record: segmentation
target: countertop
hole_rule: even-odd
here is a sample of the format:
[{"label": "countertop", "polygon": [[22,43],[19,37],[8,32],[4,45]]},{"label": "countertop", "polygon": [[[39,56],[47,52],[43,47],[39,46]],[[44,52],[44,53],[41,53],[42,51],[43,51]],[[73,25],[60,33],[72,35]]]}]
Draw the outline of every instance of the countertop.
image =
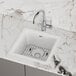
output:
[{"label": "countertop", "polygon": [[[13,58],[10,58],[10,56],[8,56],[9,51],[11,51],[11,47],[13,46],[15,42],[18,38],[23,29],[27,27],[26,26],[29,28],[37,30],[40,30],[40,27],[37,28],[37,26],[32,24],[32,22],[31,21],[27,21],[24,19],[23,18],[20,14],[20,16],[15,14],[10,14],[12,15],[7,15],[3,17],[3,21],[2,18],[3,15],[0,15],[0,31],[1,29],[0,34],[1,34],[0,39],[0,58],[6,59],[11,61],[26,65],[31,66],[36,68],[41,69],[45,71],[57,73],[58,69],[58,67],[55,68],[54,61],[53,63],[53,59],[51,56],[50,61],[48,64],[42,64],[38,62],[32,62],[32,64],[29,64],[31,65],[25,63],[24,61],[20,61],[20,60],[21,59],[17,60]],[[74,32],[67,31],[59,28],[52,27],[50,30],[48,27],[46,31],[52,35],[58,36],[62,38],[61,39],[60,42],[55,51],[54,54],[57,58],[61,60],[61,62],[62,63],[58,64],[64,66],[67,70],[73,74],[75,74],[76,72],[76,33]]]}]

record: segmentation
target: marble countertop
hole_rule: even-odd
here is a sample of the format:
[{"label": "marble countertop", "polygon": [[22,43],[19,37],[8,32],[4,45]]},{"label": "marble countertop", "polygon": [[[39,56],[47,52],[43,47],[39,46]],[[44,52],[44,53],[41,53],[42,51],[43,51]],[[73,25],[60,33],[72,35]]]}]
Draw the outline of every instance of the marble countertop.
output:
[{"label": "marble countertop", "polygon": [[[3,58],[11,61],[16,62],[27,65],[29,64],[27,64],[22,61],[16,60],[13,58],[8,57],[8,54],[10,50],[11,52],[11,48],[14,43],[17,39],[20,34],[25,27],[26,29],[26,25],[28,24],[28,28],[39,30],[40,30],[40,28],[36,29],[36,25],[35,28],[32,27],[33,25],[31,21],[25,21],[27,20],[23,19],[23,16],[18,14],[18,15],[14,13],[13,14],[7,15],[3,17],[3,15],[0,15],[0,31],[1,29],[0,34],[1,34],[0,37],[0,58]],[[72,32],[68,31],[58,28],[52,27],[54,28],[49,29],[48,27],[47,32],[51,34],[51,35],[55,35],[61,37],[61,38],[60,42],[55,51],[54,54],[56,57],[57,58],[61,60],[61,62],[62,63],[58,64],[64,66],[67,70],[73,74],[75,74],[76,72],[76,32]],[[53,59],[51,56],[50,61],[48,64],[42,64],[38,62],[32,62],[32,64],[28,66],[31,66],[36,68],[41,69],[45,71],[57,73],[58,69],[58,67],[55,68],[55,65],[53,61]]]}]

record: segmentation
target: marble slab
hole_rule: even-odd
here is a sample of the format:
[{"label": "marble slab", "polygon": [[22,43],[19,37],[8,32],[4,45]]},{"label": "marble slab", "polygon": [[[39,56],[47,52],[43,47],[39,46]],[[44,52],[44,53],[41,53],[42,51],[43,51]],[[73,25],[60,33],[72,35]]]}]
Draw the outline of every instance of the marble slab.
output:
[{"label": "marble slab", "polygon": [[[49,30],[50,29],[46,30],[51,34],[53,34],[61,37],[61,40],[58,46],[56,51],[55,51],[54,55],[60,59],[61,59],[61,61],[60,65],[64,66],[65,68],[73,74],[76,74],[76,27],[75,22],[76,22],[75,20],[76,16],[75,12],[76,10],[75,6],[76,8],[76,1],[74,0],[56,0],[58,1],[52,0],[50,3],[50,0],[46,1],[48,0],[42,1],[44,0],[34,0],[34,2],[32,2],[32,0],[28,1],[30,0],[24,2],[23,0],[0,0],[0,57],[3,58],[13,61],[17,62],[19,62],[15,60],[10,58],[7,58],[6,54],[9,52],[12,46],[17,39],[23,29],[24,28],[25,28],[27,23],[28,23],[28,25],[33,24],[32,23],[32,21],[34,16],[36,12],[40,9],[44,9],[46,13],[46,20],[49,21],[51,20],[52,21],[52,25],[54,26],[53,28]],[[38,63],[39,62],[31,62],[33,63],[29,66],[35,67],[39,69],[45,70],[46,71],[53,72],[57,73],[58,69],[58,66],[56,69],[54,66],[53,58],[50,58],[50,63],[46,65]],[[22,12],[23,13],[17,12],[17,9],[20,9]],[[22,62],[24,61],[18,61],[22,64],[26,64]],[[14,2],[15,4],[17,6],[14,6]],[[32,25],[30,27],[31,29],[32,27]],[[26,22],[27,20],[28,22]]]}]

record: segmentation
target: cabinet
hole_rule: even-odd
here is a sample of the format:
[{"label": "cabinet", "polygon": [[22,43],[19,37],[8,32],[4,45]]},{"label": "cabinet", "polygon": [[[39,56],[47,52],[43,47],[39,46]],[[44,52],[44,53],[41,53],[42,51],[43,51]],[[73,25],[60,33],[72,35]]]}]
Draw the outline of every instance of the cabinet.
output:
[{"label": "cabinet", "polygon": [[[26,66],[25,68],[26,68],[24,71],[24,65],[19,64],[17,63],[11,62],[6,60],[0,59],[0,76],[25,76],[26,73],[26,76],[60,76],[53,73],[46,72],[38,69]],[[25,70],[26,70],[26,71],[25,72]]]},{"label": "cabinet", "polygon": [[52,73],[41,70],[35,68],[27,67],[26,68],[26,76],[59,76],[59,75]]},{"label": "cabinet", "polygon": [[15,63],[1,59],[0,60],[0,76],[24,76],[24,70],[23,65],[16,63]]}]

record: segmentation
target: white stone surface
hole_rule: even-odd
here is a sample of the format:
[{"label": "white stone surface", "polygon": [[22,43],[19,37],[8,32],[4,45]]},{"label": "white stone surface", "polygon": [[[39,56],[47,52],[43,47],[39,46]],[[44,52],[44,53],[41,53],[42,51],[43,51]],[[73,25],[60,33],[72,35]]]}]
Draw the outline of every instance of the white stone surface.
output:
[{"label": "white stone surface", "polygon": [[[30,22],[31,21],[33,20],[33,17],[38,10],[40,9],[44,9],[46,13],[46,19],[50,21],[51,18],[52,21],[52,25],[53,23],[54,28],[50,30],[46,30],[51,34],[56,35],[61,37],[62,39],[59,44],[56,51],[55,50],[55,55],[59,57],[61,59],[61,63],[60,65],[66,66],[64,67],[73,73],[76,73],[76,33],[74,32],[69,32],[72,31],[76,31],[76,13],[75,15],[76,9],[76,1],[74,0],[50,0],[52,1],[48,0],[29,0],[24,2],[24,0],[0,0],[0,14],[1,12],[0,17],[0,57],[3,58],[7,59],[18,62],[16,60],[9,58],[7,58],[6,54],[9,52],[16,39],[17,39],[24,27],[26,27],[27,22],[26,21],[26,20],[29,21],[29,23],[31,29],[32,25],[30,25],[33,22]],[[46,65],[35,62],[31,62],[33,63],[29,66],[34,66],[34,67],[48,71],[56,72],[58,71],[54,67],[53,61],[51,57],[50,59],[50,63]],[[15,9],[20,9],[25,12],[23,15],[22,15],[16,12],[14,13],[12,12],[17,10]],[[4,15],[3,22],[3,26],[2,23],[2,14],[6,15],[5,17]],[[26,64],[21,61],[20,63],[22,64]],[[55,27],[59,27],[60,28],[55,28]],[[58,29],[61,28],[63,29]],[[67,30],[62,30],[65,29]],[[65,31],[68,30],[70,31]],[[14,9],[11,9],[12,8]],[[8,9],[10,10],[7,10]]]}]

